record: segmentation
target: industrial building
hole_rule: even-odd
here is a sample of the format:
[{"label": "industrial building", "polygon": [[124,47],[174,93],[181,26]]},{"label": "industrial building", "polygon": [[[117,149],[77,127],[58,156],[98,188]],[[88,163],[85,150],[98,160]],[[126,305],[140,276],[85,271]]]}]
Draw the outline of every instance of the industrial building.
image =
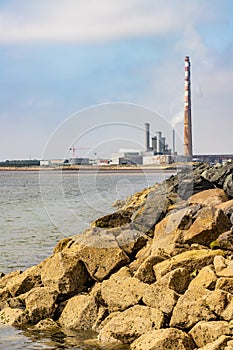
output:
[{"label": "industrial building", "polygon": [[144,153],[140,150],[130,149],[120,149],[118,153],[114,153],[111,155],[110,164],[115,165],[128,165],[139,164],[143,164],[143,157],[142,153]]},{"label": "industrial building", "polygon": [[40,160],[40,166],[47,167],[54,167],[64,165],[65,161],[64,159],[52,159],[48,160]]},{"label": "industrial building", "polygon": [[148,165],[153,165],[168,164],[172,162],[171,150],[166,142],[166,137],[163,136],[161,131],[156,132],[156,135],[151,137],[150,128],[150,124],[145,122],[145,150],[124,149],[120,149],[118,153],[112,154],[110,164],[119,165],[131,165],[135,164]]},{"label": "industrial building", "polygon": [[44,160],[40,160],[40,166],[45,167],[54,167],[66,165],[89,165],[90,163],[90,159],[88,158],[72,158],[68,159],[56,159]]},{"label": "industrial building", "polygon": [[68,164],[73,165],[89,165],[90,163],[90,159],[88,158],[82,158],[78,157],[80,158],[74,157],[76,158],[70,158],[68,162]]},{"label": "industrial building", "polygon": [[196,162],[202,162],[212,164],[212,165],[217,164],[223,164],[229,161],[233,161],[233,154],[206,154],[202,155],[193,155],[193,161]]}]

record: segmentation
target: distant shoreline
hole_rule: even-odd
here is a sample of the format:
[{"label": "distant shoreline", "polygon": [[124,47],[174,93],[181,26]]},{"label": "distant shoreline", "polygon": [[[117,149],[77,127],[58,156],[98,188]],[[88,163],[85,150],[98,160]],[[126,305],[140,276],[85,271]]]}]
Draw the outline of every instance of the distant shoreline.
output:
[{"label": "distant shoreline", "polygon": [[128,172],[136,172],[147,171],[156,172],[165,171],[172,172],[177,170],[183,167],[181,164],[177,165],[172,164],[173,165],[146,166],[144,165],[132,166],[81,166],[77,165],[69,166],[43,167],[39,166],[25,167],[0,167],[0,171],[48,171],[46,172],[53,171],[69,171],[92,172]]}]

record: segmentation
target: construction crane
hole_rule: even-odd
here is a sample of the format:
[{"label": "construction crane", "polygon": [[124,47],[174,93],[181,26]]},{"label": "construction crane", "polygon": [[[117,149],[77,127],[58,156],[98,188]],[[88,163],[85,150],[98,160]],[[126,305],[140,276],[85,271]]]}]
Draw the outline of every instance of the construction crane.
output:
[{"label": "construction crane", "polygon": [[80,150],[91,149],[88,147],[75,147],[74,145],[68,149],[71,151],[72,151],[72,158],[73,158],[77,157],[75,156],[76,150]]}]

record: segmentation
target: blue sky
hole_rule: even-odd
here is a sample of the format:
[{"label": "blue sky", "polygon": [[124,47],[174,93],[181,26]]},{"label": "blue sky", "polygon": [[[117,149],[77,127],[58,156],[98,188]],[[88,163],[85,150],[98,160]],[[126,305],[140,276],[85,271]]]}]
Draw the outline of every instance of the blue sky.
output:
[{"label": "blue sky", "polygon": [[[144,122],[150,121],[153,133],[161,128],[170,143],[171,128],[174,124],[178,136],[177,148],[182,153],[182,131],[184,76],[184,56],[189,55],[191,59],[192,74],[193,136],[195,153],[233,153],[232,123],[233,105],[233,1],[226,0],[82,0],[0,0],[0,65],[1,69],[0,90],[0,160],[13,159],[53,157],[63,158],[69,147],[74,144],[80,148],[80,155],[84,155],[84,148],[103,156],[118,150],[119,146],[139,148],[144,146],[143,131]],[[113,128],[111,123],[117,123],[121,127]],[[137,113],[134,104],[140,106]],[[124,108],[124,102],[130,104]],[[122,104],[118,110],[117,103]]]}]

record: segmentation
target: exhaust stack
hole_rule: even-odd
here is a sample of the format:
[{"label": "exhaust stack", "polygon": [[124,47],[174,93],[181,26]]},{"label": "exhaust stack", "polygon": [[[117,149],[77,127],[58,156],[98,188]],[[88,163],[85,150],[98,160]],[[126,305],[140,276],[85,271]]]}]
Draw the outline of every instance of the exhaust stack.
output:
[{"label": "exhaust stack", "polygon": [[184,107],[184,156],[187,157],[187,160],[192,160],[193,153],[192,146],[192,132],[191,111],[191,82],[190,65],[190,61],[189,56],[185,56],[185,86]]},{"label": "exhaust stack", "polygon": [[176,151],[175,147],[176,149],[176,138],[175,129],[173,129],[172,132],[172,152],[174,156],[176,152]]},{"label": "exhaust stack", "polygon": [[156,131],[157,143],[157,153],[160,154],[162,153],[162,132],[158,131],[157,133]]},{"label": "exhaust stack", "polygon": [[145,147],[146,151],[149,151],[150,149],[150,125],[149,123],[145,123]]}]

